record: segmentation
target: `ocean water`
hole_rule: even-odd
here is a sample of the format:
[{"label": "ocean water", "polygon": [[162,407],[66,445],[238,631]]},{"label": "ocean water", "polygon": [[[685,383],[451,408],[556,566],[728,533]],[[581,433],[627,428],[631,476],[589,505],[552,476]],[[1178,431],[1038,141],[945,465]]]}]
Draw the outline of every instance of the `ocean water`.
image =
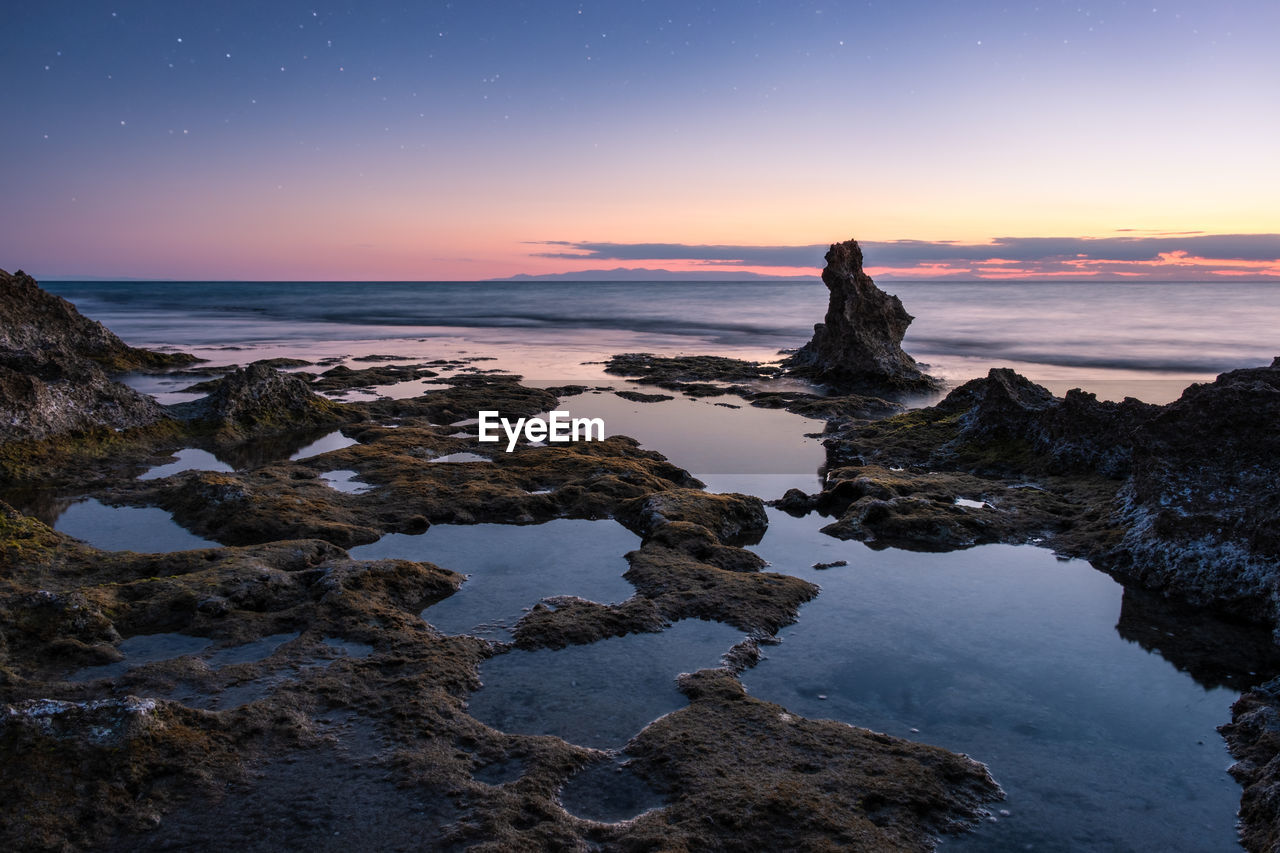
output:
[{"label": "ocean water", "polygon": [[[300,352],[321,356],[359,355],[356,349],[376,340],[387,354],[496,356],[493,366],[553,382],[601,377],[598,361],[616,352],[715,353],[765,360],[803,344],[825,312],[828,292],[816,277],[812,283],[567,282],[563,283],[51,282],[45,285],[138,346],[179,346],[223,363]],[[981,375],[992,366],[1011,366],[1059,391],[1078,386],[1110,398],[1130,394],[1156,403],[1171,399],[1190,381],[1207,379],[1225,370],[1268,363],[1280,350],[1280,284],[1231,282],[1131,283],[897,282],[883,284],[916,317],[903,346],[938,375],[955,382]]]}]

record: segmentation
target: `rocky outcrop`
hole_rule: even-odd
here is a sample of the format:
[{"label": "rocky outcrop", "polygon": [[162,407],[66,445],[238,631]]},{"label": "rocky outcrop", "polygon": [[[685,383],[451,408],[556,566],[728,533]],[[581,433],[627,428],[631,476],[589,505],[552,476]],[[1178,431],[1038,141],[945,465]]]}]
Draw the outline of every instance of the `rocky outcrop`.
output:
[{"label": "rocky outcrop", "polygon": [[201,399],[169,407],[169,411],[180,419],[209,426],[228,438],[242,438],[305,430],[352,420],[358,418],[343,405],[316,394],[303,378],[277,371],[260,363],[256,363],[235,371],[222,378],[210,394]]},{"label": "rocky outcrop", "polygon": [[1129,561],[1126,571],[1145,586],[1175,591],[1194,602],[1222,604],[1247,616],[1280,623],[1280,493],[1275,488],[1280,479],[1280,362],[1279,358],[1269,367],[1226,372],[1211,383],[1194,385],[1135,431],[1132,440],[1132,474],[1121,493],[1123,504],[1120,514],[1127,531],[1121,547]]},{"label": "rocky outcrop", "polygon": [[1232,722],[1219,728],[1237,762],[1228,770],[1244,789],[1239,814],[1240,841],[1243,846],[1254,853],[1272,853],[1280,848],[1280,679],[1274,679],[1244,694],[1232,707]]},{"label": "rocky outcrop", "polygon": [[[835,430],[827,442],[831,472],[820,496],[789,495],[781,505],[796,512],[812,507],[843,517],[827,531],[835,535],[902,547],[953,548],[984,541],[1041,541],[1066,553],[1087,557],[1132,583],[1280,627],[1280,466],[1280,361],[1270,366],[1229,372],[1210,383],[1190,386],[1178,401],[1160,407],[1131,399],[1109,403],[1077,389],[1060,398],[1008,369],[997,369],[952,391],[939,405],[871,423],[854,423]],[[981,499],[986,507],[955,506],[954,498]]]},{"label": "rocky outcrop", "polygon": [[923,372],[913,359],[901,349],[901,342],[913,317],[907,313],[898,297],[884,293],[863,270],[862,250],[854,239],[830,246],[821,278],[830,291],[830,300],[824,323],[815,324],[813,338],[788,360],[793,374],[807,376],[839,389],[878,393],[929,390],[938,387],[937,381]]},{"label": "rocky outcrop", "polygon": [[110,379],[96,363],[57,351],[36,354],[10,350],[0,350],[0,443],[37,440],[95,429],[121,430],[152,424],[164,418],[164,413],[154,400]]},{"label": "rocky outcrop", "polygon": [[123,370],[174,366],[192,363],[197,358],[183,353],[161,353],[130,347],[100,323],[83,316],[71,303],[40,288],[34,279],[21,271],[13,274],[0,270],[0,350],[25,352],[33,356],[58,354],[77,359],[88,359],[109,370]]},{"label": "rocky outcrop", "polygon": [[[0,269],[0,444],[40,441],[54,437],[101,430],[120,431],[153,424],[165,418],[163,411],[152,399],[111,380],[103,370],[151,368],[188,363],[196,359],[184,354],[163,354],[130,347],[100,324],[83,316],[70,303],[41,289],[31,277],[21,272],[12,275]],[[2,469],[13,467],[5,460]]]}]

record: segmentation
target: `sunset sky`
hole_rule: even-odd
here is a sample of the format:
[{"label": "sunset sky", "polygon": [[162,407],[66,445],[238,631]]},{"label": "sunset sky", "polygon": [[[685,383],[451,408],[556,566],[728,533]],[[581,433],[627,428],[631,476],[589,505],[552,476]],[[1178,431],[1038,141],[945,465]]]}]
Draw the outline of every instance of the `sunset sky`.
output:
[{"label": "sunset sky", "polygon": [[869,270],[882,278],[1017,277],[1223,279],[1280,277],[1280,74],[1278,2],[794,2],[455,2],[451,3],[61,2],[0,6],[0,102],[6,122],[0,141],[0,267],[48,278],[452,280],[618,268],[805,274],[820,266],[825,243],[853,237],[865,242]]}]

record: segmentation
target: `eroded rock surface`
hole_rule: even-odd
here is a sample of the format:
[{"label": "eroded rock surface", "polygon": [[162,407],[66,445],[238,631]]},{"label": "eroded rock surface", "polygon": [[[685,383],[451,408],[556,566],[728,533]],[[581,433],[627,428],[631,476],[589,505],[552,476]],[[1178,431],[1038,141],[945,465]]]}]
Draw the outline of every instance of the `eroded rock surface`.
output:
[{"label": "eroded rock surface", "polygon": [[901,343],[912,318],[897,297],[884,293],[863,270],[863,255],[857,241],[851,240],[830,246],[821,278],[830,291],[830,300],[824,323],[815,324],[813,338],[788,360],[792,373],[809,376],[838,388],[876,393],[927,390],[938,387],[936,380],[924,373],[912,358],[902,350]]},{"label": "eroded rock surface", "polygon": [[342,405],[316,394],[303,378],[275,370],[260,362],[225,375],[205,398],[168,407],[169,411],[178,418],[215,431],[221,437],[237,439],[295,431],[353,420],[359,417]]},{"label": "eroded rock surface", "polygon": [[198,359],[183,353],[161,353],[130,347],[100,323],[86,318],[69,302],[40,288],[33,278],[20,271],[13,274],[0,270],[0,350],[21,352],[33,356],[57,354],[75,359],[88,359],[108,370],[122,371],[131,369],[165,367],[188,364]]},{"label": "eroded rock surface", "polygon": [[1232,707],[1232,722],[1219,728],[1237,762],[1228,771],[1244,788],[1240,811],[1241,842],[1246,849],[1255,853],[1270,853],[1280,848],[1280,679],[1274,679],[1244,694]]},{"label": "eroded rock surface", "polygon": [[635,822],[637,836],[677,840],[681,849],[729,849],[726,839],[738,840],[731,849],[923,851],[934,849],[933,833],[956,831],[980,817],[984,805],[1004,796],[983,765],[963,756],[832,721],[813,721],[791,714],[780,706],[751,698],[728,670],[705,670],[680,677],[680,686],[691,704],[652,723],[625,748],[634,771],[671,796],[673,804],[656,815],[645,815]]}]

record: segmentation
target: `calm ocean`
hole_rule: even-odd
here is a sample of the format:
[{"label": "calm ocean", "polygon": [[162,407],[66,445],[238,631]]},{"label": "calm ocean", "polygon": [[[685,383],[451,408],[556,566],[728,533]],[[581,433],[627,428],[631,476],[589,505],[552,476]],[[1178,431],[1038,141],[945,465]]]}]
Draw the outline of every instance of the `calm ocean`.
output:
[{"label": "calm ocean", "polygon": [[[138,346],[178,346],[221,361],[247,361],[248,354],[219,348],[251,348],[255,358],[283,351],[342,355],[376,341],[384,352],[417,356],[462,352],[496,356],[496,366],[541,379],[585,379],[599,376],[599,367],[583,364],[623,351],[704,352],[767,359],[805,342],[825,311],[828,292],[815,277],[814,283],[573,282],[569,283],[52,282],[45,285]],[[1268,363],[1280,352],[1280,284],[1202,282],[1172,283],[893,282],[885,284],[915,317],[904,347],[937,374],[956,382],[982,374],[991,366],[1010,366],[1059,391],[1078,385],[1110,397],[1131,394],[1156,402],[1172,398],[1183,385],[1231,369]]]}]

